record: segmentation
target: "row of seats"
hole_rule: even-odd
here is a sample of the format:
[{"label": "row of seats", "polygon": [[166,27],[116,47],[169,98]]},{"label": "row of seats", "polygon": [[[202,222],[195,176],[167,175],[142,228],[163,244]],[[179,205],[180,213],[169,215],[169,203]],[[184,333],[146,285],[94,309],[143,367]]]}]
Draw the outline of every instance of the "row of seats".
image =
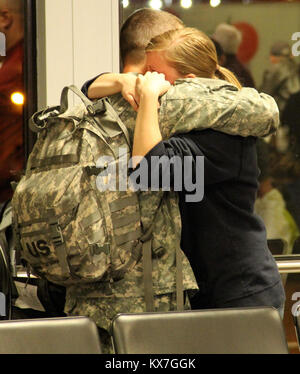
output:
[{"label": "row of seats", "polygon": [[[128,314],[119,314],[114,320],[112,326],[114,347],[117,354],[285,354],[289,353],[282,322],[277,310],[270,307],[255,308],[220,309],[176,312]],[[5,321],[0,321],[0,354],[98,354],[102,353],[97,327],[93,321],[86,317],[65,317],[61,318],[49,318],[25,320]]]}]

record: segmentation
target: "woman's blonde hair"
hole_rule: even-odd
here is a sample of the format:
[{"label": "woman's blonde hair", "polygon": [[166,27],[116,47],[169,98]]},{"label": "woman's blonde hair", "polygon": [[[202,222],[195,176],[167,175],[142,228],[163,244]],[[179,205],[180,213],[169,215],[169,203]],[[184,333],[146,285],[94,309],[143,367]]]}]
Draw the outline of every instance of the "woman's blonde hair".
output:
[{"label": "woman's blonde hair", "polygon": [[206,34],[195,28],[181,28],[183,29],[171,30],[166,32],[158,36],[153,38],[146,48],[146,52],[155,51],[163,51],[166,61],[178,71],[182,75],[194,74],[198,77],[207,78],[216,78],[224,80],[240,88],[242,87],[235,75],[227,69],[218,65],[218,60],[215,46],[211,39]]}]

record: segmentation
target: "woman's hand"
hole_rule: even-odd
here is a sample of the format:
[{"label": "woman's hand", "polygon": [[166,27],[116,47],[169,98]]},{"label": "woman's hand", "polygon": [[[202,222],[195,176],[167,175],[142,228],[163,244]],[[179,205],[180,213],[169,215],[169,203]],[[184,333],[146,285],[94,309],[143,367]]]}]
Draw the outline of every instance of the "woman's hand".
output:
[{"label": "woman's hand", "polygon": [[136,120],[136,124],[135,128],[132,154],[133,158],[133,167],[135,168],[142,158],[157,144],[162,140],[158,119],[158,112],[157,108],[159,104],[158,101],[159,96],[165,93],[171,86],[169,82],[165,80],[164,74],[159,74],[156,72],[148,72],[144,75],[139,75],[136,82],[136,94],[139,98],[139,108]]},{"label": "woman's hand", "polygon": [[135,93],[137,102],[139,103],[142,97],[151,95],[152,97],[154,96],[157,98],[167,92],[171,86],[169,82],[165,80],[165,75],[155,72],[148,72],[144,75],[138,75],[136,82]]}]

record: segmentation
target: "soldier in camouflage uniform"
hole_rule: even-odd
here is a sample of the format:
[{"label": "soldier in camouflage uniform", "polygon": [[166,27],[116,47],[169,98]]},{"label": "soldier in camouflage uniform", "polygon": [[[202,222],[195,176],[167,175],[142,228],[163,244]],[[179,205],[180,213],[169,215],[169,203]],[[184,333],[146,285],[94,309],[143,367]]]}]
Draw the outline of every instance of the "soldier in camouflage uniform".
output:
[{"label": "soldier in camouflage uniform", "polygon": [[281,115],[290,96],[300,90],[300,70],[299,66],[293,58],[289,44],[284,42],[277,42],[272,45],[270,52],[270,57],[271,67],[264,72],[263,78],[264,79],[259,90],[270,95],[274,98],[279,108]]},{"label": "soldier in camouflage uniform", "polygon": [[[218,83],[214,87],[210,87],[204,82],[191,86],[186,80],[176,82],[175,86],[162,98],[160,111],[161,117],[161,127],[165,138],[178,132],[188,132],[196,125],[205,128],[211,126],[232,134],[263,136],[275,130],[278,124],[278,111],[273,99],[265,95],[260,95],[254,90],[247,89],[239,90],[225,82]],[[178,196],[173,192],[168,192],[167,196],[162,192],[148,192],[140,192],[139,196],[142,221],[145,231],[149,227],[156,212],[152,246],[154,254],[153,267],[154,310],[159,311],[168,311],[176,309],[176,300],[175,296],[176,282],[175,250],[180,244],[181,224],[178,206]],[[138,264],[131,272],[126,274],[124,279],[117,282],[109,283],[100,282],[88,285],[67,287],[65,312],[69,315],[86,315],[92,318],[97,324],[100,330],[101,341],[105,352],[112,352],[109,334],[111,322],[117,313],[145,312],[145,303],[143,289],[143,273],[141,264]],[[133,138],[136,115],[128,103],[119,93],[111,97],[111,103],[128,129],[132,142]],[[195,290],[197,287],[190,267],[184,255],[183,257],[184,278],[183,285],[185,290]],[[155,11],[147,9],[135,13],[143,19],[150,13],[158,15],[150,27],[149,41],[154,34],[155,25],[162,24],[161,15],[166,16],[165,12]],[[129,68],[129,63],[124,65],[124,71],[144,72],[144,59],[133,67]],[[149,43],[145,41],[144,47]]]},{"label": "soldier in camouflage uniform", "polygon": [[[289,127],[283,120],[283,114],[289,99],[295,93],[300,91],[300,67],[293,57],[291,51],[291,49],[288,43],[279,41],[273,44],[271,48],[269,57],[271,66],[264,71],[262,83],[260,89],[260,91],[272,96],[275,100],[278,106],[280,115],[281,124],[276,135],[271,138],[271,144],[276,145],[275,149],[279,151],[279,155],[286,152],[290,146],[291,136]],[[270,147],[270,152],[273,152],[272,147]],[[275,153],[274,157],[278,157]]]}]

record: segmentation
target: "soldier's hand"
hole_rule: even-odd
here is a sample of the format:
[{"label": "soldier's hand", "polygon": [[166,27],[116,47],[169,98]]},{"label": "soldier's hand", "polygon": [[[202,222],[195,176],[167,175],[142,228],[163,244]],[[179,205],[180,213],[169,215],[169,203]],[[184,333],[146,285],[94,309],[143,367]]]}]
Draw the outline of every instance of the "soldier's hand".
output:
[{"label": "soldier's hand", "polygon": [[121,80],[120,78],[121,88],[121,93],[125,100],[129,102],[133,109],[137,111],[138,107],[138,103],[136,99],[136,92],[135,92],[137,76],[129,73],[124,73],[126,74],[121,74]]}]

